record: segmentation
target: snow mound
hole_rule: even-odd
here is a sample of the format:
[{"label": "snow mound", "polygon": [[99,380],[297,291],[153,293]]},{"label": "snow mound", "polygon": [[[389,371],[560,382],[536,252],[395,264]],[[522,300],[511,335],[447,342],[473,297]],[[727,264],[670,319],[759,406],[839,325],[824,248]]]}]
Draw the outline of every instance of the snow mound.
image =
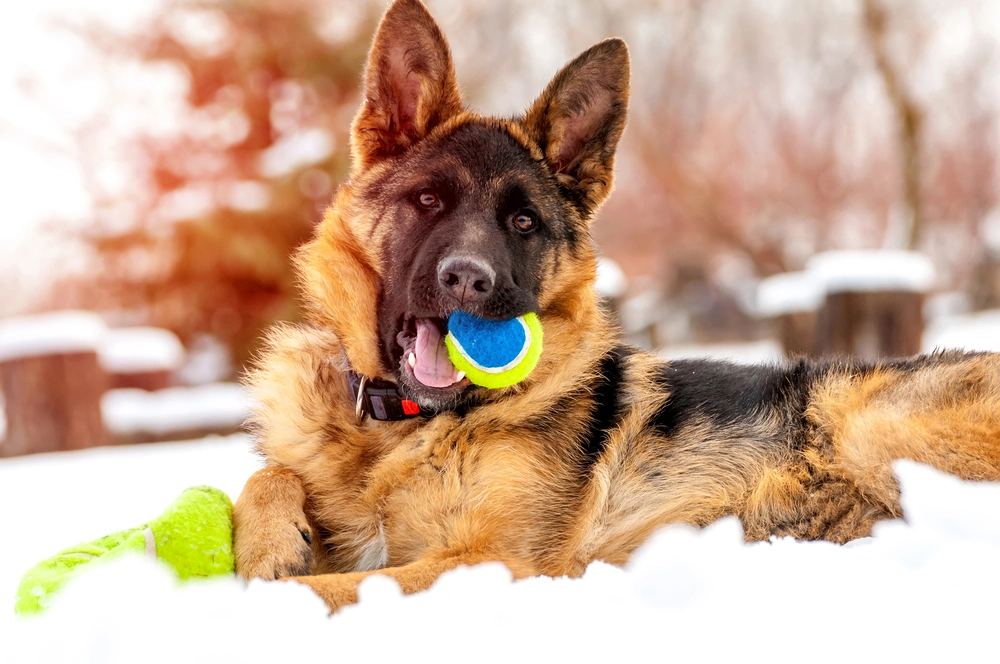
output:
[{"label": "snow mound", "polygon": [[129,388],[109,390],[102,395],[101,406],[104,422],[111,432],[121,435],[140,433],[163,434],[174,431],[189,431],[201,429],[221,429],[238,426],[250,416],[250,401],[246,392],[240,385],[233,383],[215,383],[200,386],[168,388],[151,392],[139,389]]},{"label": "snow mound", "polygon": [[927,353],[937,349],[961,349],[972,351],[1000,352],[1000,310],[992,310],[966,315],[941,317],[932,321],[924,333],[922,341],[922,350]]},{"label": "snow mound", "polygon": [[[457,569],[442,576],[429,591],[404,597],[393,580],[376,576],[362,583],[359,603],[328,618],[325,606],[306,588],[293,582],[240,582],[230,578],[177,585],[165,570],[141,558],[95,569],[66,588],[49,613],[34,619],[17,619],[0,612],[0,660],[7,662],[101,662],[254,661],[345,660],[465,662],[557,661],[800,661],[841,662],[852,653],[863,653],[866,661],[982,661],[995,658],[995,613],[982,603],[1000,595],[996,561],[1000,555],[1000,484],[964,482],[908,461],[897,464],[907,520],[881,523],[874,536],[844,546],[784,538],[747,545],[736,519],[724,519],[705,529],[669,527],[652,536],[624,569],[597,562],[579,579],[538,577],[517,581],[498,563]],[[0,511],[0,529],[20,534],[20,546],[0,549],[0,590],[10,597],[22,569],[76,539],[90,538],[152,517],[189,483],[214,483],[231,492],[254,467],[245,438],[143,446],[0,461],[0,499],[9,506],[25,495],[39,496],[31,509]],[[37,493],[41,479],[48,489]]]},{"label": "snow mound", "polygon": [[722,344],[707,344],[675,345],[662,348],[657,353],[660,358],[666,361],[684,359],[709,359],[729,361],[738,364],[752,365],[757,364],[779,364],[786,360],[780,343],[773,340],[762,340],[753,342]]},{"label": "snow mound", "polygon": [[935,268],[930,258],[920,252],[880,250],[876,251],[847,250],[820,253],[807,260],[806,271],[822,284],[826,293],[892,291],[927,292],[935,281]]},{"label": "snow mound", "polygon": [[809,272],[791,272],[772,276],[760,281],[758,285],[756,307],[758,316],[773,317],[793,313],[815,311],[822,305],[825,294],[822,282]]},{"label": "snow mound", "polygon": [[131,373],[166,370],[171,371],[178,369],[185,359],[185,350],[177,336],[169,330],[151,327],[114,328],[108,331],[99,349],[99,359],[102,366],[107,371],[121,373]]},{"label": "snow mound", "polygon": [[613,299],[621,297],[625,294],[628,285],[628,281],[626,276],[616,261],[604,257],[598,259],[595,289],[600,296]]}]

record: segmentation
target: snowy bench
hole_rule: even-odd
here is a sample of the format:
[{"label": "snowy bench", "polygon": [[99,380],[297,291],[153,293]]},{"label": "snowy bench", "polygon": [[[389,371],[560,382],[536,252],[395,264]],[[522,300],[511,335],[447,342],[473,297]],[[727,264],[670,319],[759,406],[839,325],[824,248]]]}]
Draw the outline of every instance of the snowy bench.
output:
[{"label": "snowy bench", "polygon": [[167,330],[152,328],[109,329],[98,315],[85,312],[60,312],[0,321],[0,386],[4,415],[0,420],[0,457],[94,447],[98,445],[184,439],[238,431],[249,412],[247,397],[237,384],[224,383],[184,387],[174,385],[186,352],[177,337]]}]

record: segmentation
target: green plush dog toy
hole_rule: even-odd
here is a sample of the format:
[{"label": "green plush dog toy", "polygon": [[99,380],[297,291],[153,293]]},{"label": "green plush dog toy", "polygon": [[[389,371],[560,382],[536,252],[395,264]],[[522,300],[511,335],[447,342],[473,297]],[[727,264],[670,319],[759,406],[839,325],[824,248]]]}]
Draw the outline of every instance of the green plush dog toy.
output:
[{"label": "green plush dog toy", "polygon": [[141,526],[109,535],[65,550],[35,566],[23,576],[16,597],[15,612],[22,615],[38,613],[48,606],[52,597],[69,579],[97,560],[111,560],[130,552],[146,555],[169,564],[181,579],[231,574],[235,572],[232,544],[232,501],[223,491],[207,486],[199,486],[186,489],[160,517]]}]

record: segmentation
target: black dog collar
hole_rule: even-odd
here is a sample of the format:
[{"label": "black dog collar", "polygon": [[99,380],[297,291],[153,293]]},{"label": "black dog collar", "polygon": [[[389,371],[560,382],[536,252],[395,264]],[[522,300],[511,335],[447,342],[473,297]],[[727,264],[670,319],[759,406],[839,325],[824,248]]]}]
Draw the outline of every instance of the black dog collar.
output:
[{"label": "black dog collar", "polygon": [[360,425],[367,415],[378,421],[397,421],[428,414],[422,412],[418,404],[411,400],[402,397],[393,383],[376,379],[367,378],[348,369],[348,374],[351,392],[355,403],[356,423]]}]

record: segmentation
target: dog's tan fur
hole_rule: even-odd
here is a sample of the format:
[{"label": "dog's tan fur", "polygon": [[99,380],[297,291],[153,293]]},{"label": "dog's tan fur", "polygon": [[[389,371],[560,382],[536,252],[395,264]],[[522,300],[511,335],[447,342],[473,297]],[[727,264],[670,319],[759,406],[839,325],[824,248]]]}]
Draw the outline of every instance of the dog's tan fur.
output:
[{"label": "dog's tan fur", "polygon": [[585,235],[592,216],[611,191],[614,148],[622,132],[628,89],[628,54],[620,40],[602,42],[562,70],[522,119],[485,118],[462,108],[448,49],[436,25],[418,0],[397,0],[383,20],[370,55],[363,105],[354,123],[353,171],[298,260],[310,325],[277,327],[250,382],[256,401],[257,446],[269,465],[249,480],[234,509],[236,568],[244,578],[293,578],[312,587],[333,609],[355,601],[359,580],[374,573],[390,575],[407,593],[427,588],[443,571],[465,564],[500,560],[516,575],[579,575],[593,559],[621,563],[656,529],[672,522],[705,525],[725,515],[737,515],[749,540],[785,535],[842,542],[869,534],[875,521],[900,515],[898,488],[889,463],[908,457],[970,479],[1000,479],[1000,360],[990,355],[945,355],[865,368],[831,363],[811,370],[802,390],[790,389],[787,407],[751,408],[736,422],[694,412],[669,431],[662,415],[676,397],[661,379],[665,366],[654,357],[631,351],[621,358],[616,417],[605,433],[598,455],[583,448],[595,425],[602,361],[616,351],[616,335],[594,299],[595,253],[589,241],[544,260],[538,313],[545,332],[545,349],[534,373],[518,386],[485,392],[473,409],[402,421],[356,423],[346,371],[393,380],[380,352],[377,323],[380,294],[387,287],[384,251],[388,226],[377,223],[381,202],[366,195],[367,187],[409,151],[419,150],[472,123],[506,133],[549,170],[570,201],[566,221]]}]

